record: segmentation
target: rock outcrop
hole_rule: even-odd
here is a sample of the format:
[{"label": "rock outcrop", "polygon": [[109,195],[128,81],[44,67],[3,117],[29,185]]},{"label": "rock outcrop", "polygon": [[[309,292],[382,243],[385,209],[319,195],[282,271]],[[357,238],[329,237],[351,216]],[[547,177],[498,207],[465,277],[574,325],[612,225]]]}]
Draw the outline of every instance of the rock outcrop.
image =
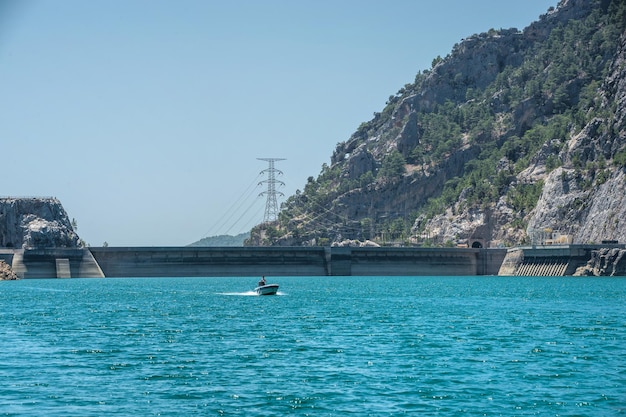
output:
[{"label": "rock outcrop", "polygon": [[17,280],[18,276],[14,273],[11,267],[4,260],[0,260],[0,280]]},{"label": "rock outcrop", "polygon": [[80,246],[80,240],[73,228],[65,210],[57,198],[19,198],[5,197],[0,199],[0,247],[20,249],[21,248],[76,248]]},{"label": "rock outcrop", "polygon": [[612,248],[605,248],[592,251],[592,256],[586,266],[577,269],[574,275],[579,276],[626,276],[626,249]]}]

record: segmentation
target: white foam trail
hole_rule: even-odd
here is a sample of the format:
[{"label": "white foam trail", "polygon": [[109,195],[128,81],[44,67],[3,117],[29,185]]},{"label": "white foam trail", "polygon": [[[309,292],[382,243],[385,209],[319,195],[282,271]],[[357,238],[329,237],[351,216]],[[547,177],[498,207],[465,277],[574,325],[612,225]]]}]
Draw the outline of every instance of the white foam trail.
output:
[{"label": "white foam trail", "polygon": [[237,296],[257,296],[257,294],[255,291],[251,290],[252,291],[240,292],[229,292],[217,293],[218,295]]},{"label": "white foam trail", "polygon": [[[253,290],[249,291],[243,292],[225,292],[217,293],[218,295],[235,296],[260,296]],[[286,294],[280,291],[279,291],[275,294],[279,296],[284,295]]]}]

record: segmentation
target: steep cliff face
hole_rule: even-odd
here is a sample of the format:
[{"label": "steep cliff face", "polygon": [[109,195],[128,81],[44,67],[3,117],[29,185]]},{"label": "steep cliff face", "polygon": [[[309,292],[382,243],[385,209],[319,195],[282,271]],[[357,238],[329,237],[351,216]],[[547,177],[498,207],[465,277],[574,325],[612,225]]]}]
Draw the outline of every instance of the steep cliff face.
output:
[{"label": "steep cliff face", "polygon": [[67,215],[59,200],[55,198],[0,198],[0,247],[15,248],[74,248],[79,247],[80,239],[74,231]]},{"label": "steep cliff face", "polygon": [[325,165],[317,179],[310,178],[303,191],[289,198],[283,205],[278,222],[254,229],[249,244],[304,245],[337,243],[349,239],[406,244],[500,246],[558,239],[584,243],[626,239],[626,198],[626,5],[620,0],[564,0],[525,29],[494,30],[464,39],[446,58],[435,60],[432,69],[418,73],[415,80],[390,97],[384,109],[359,127],[348,140],[337,145],[329,166]]},{"label": "steep cliff face", "polygon": [[[610,160],[626,146],[626,32],[620,38],[619,48],[609,68],[609,72],[599,91],[600,107],[606,110],[606,116],[594,118],[578,134],[573,134],[562,151],[558,155],[559,160],[563,161],[563,166],[548,174],[544,174],[545,184],[543,192],[530,217],[528,226],[530,230],[545,227],[560,227],[573,236],[574,242],[594,242],[599,243],[604,240],[626,241],[626,178],[624,165],[620,162],[610,169],[593,164],[599,161]],[[584,172],[576,167],[576,161],[584,161],[585,165],[590,164],[591,168]]]}]

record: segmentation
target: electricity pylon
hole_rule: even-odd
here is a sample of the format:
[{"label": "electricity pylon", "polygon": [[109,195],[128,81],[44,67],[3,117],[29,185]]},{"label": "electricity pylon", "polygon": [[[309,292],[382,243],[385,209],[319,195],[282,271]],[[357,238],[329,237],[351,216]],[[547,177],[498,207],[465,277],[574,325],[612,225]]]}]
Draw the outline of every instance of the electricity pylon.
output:
[{"label": "electricity pylon", "polygon": [[259,185],[263,184],[267,184],[267,190],[259,194],[261,196],[266,195],[267,199],[266,204],[263,222],[265,223],[275,221],[277,218],[279,212],[277,200],[277,195],[284,196],[283,193],[276,190],[277,185],[284,187],[285,183],[276,179],[276,173],[282,176],[282,172],[274,167],[274,163],[277,161],[285,160],[285,158],[256,158],[259,160],[267,161],[269,165],[268,169],[261,171],[261,175],[267,173],[267,179],[260,182]]}]

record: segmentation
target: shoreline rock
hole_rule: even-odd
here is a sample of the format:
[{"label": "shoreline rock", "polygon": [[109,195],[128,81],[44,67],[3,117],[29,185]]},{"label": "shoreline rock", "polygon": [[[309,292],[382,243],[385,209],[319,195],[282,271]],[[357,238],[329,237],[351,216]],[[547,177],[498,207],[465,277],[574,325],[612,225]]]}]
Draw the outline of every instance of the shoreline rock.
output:
[{"label": "shoreline rock", "polygon": [[14,273],[10,265],[7,264],[4,260],[0,260],[0,280],[19,280],[18,276]]},{"label": "shoreline rock", "polygon": [[621,276],[626,275],[626,249],[610,248],[603,248],[601,249],[592,251],[591,258],[585,266],[578,268],[574,274],[574,276]]}]

